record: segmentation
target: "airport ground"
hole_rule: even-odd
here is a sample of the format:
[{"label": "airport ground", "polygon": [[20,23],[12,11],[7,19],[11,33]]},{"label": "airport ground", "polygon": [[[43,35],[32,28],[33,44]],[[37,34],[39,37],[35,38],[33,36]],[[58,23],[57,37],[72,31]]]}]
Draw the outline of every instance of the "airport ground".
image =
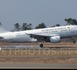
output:
[{"label": "airport ground", "polygon": [[77,47],[77,41],[76,43],[70,42],[64,42],[56,43],[44,42],[33,42],[21,43],[16,43],[4,42],[0,42],[0,46],[9,46],[13,45],[11,46],[15,45],[26,46],[38,46],[42,43],[44,46],[45,47]]},{"label": "airport ground", "polygon": [[[71,42],[67,42],[55,43],[56,44],[52,43],[47,43],[43,42],[44,46],[44,48],[40,49],[42,48],[38,48],[34,49],[36,48],[31,49],[33,48],[29,49],[28,48],[26,49],[9,49],[3,50],[5,49],[1,50],[0,51],[0,64],[8,64],[6,63],[13,64],[77,64],[77,43],[75,43],[75,44]],[[5,43],[0,43],[0,46],[4,46],[9,45],[7,46],[12,45],[20,45],[21,46],[23,45],[26,46],[24,45],[29,46],[35,46],[35,47],[39,46],[40,42],[36,43],[9,43],[3,42]]]},{"label": "airport ground", "polygon": [[51,50],[53,51],[49,50],[51,51],[47,50],[49,51],[45,50],[41,50],[39,53],[39,50],[37,50],[33,52],[33,50],[21,50],[23,51],[19,50],[18,51],[16,50],[17,51],[13,50],[6,50],[8,51],[2,50],[2,52],[0,52],[0,65],[1,63],[4,64],[9,64],[7,63],[12,64],[77,64],[77,50],[74,51],[74,50],[69,51],[71,50],[63,50],[65,51],[61,50],[62,51],[58,50],[57,51],[55,50]]},{"label": "airport ground", "polygon": [[[35,69],[33,68],[39,68],[39,69],[43,68],[44,70],[44,68],[51,69],[51,68],[55,69],[59,68],[60,70],[61,68],[68,69],[66,68],[71,69],[69,68],[73,69],[77,69],[77,43],[68,42],[52,43],[46,42],[42,42],[44,45],[44,47],[42,48],[38,45],[42,43],[40,42],[36,42],[28,43],[30,42],[26,43],[16,43],[4,42],[0,42],[0,68],[9,68],[7,69],[11,68],[15,68],[20,69],[18,68],[22,69],[29,68],[29,69],[31,68]],[[9,49],[11,46],[14,47],[14,48]],[[20,47],[20,48],[16,48],[15,50],[15,45],[16,47]],[[23,47],[28,47],[26,48],[22,48]]]}]

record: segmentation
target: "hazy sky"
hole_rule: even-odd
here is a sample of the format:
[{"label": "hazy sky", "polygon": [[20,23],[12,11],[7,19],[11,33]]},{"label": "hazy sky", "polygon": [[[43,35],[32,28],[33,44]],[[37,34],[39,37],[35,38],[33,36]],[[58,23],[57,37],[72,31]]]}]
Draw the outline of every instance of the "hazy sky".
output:
[{"label": "hazy sky", "polygon": [[32,23],[33,27],[37,25],[42,22],[44,22],[47,26],[51,26],[57,24],[65,25],[63,24],[67,23],[63,20],[66,18],[71,18],[69,17],[77,19],[77,0],[0,0],[0,21],[6,29],[10,30],[14,28],[14,24],[18,22],[18,23],[22,25],[22,23],[26,22],[27,23]]}]

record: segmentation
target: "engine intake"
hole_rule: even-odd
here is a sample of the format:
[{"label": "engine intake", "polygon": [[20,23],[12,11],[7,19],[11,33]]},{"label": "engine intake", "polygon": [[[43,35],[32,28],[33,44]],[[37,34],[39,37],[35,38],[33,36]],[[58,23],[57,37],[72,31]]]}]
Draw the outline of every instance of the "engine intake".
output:
[{"label": "engine intake", "polygon": [[60,42],[60,36],[53,36],[55,37],[50,37],[50,42],[51,42],[55,43]]}]

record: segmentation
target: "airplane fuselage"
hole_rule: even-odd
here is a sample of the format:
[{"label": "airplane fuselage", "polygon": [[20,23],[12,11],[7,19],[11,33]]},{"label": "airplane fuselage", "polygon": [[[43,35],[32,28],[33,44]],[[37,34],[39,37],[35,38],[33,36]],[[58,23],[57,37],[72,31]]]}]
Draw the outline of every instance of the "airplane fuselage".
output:
[{"label": "airplane fuselage", "polygon": [[35,39],[30,37],[30,35],[42,36],[47,37],[53,37],[60,36],[60,38],[67,37],[77,36],[77,26],[75,25],[70,25],[66,26],[54,27],[40,29],[36,29],[23,31],[13,32],[8,32],[0,33],[0,40],[4,41],[2,40],[6,41],[10,41],[19,42],[23,42],[30,41],[28,42],[33,41],[38,41]]}]

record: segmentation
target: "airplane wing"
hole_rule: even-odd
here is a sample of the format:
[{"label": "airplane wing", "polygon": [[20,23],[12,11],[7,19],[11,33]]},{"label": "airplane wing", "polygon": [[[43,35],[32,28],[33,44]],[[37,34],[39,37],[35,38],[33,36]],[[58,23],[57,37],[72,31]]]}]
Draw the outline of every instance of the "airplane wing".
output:
[{"label": "airplane wing", "polygon": [[52,35],[46,34],[32,34],[28,33],[30,34],[25,33],[28,35],[32,36],[36,36],[47,37],[60,36],[57,34],[50,34]]},{"label": "airplane wing", "polygon": [[37,39],[39,41],[45,41],[50,42],[50,38],[53,37],[57,37],[57,36],[61,37],[57,34],[52,34],[50,35],[46,34],[48,35],[44,34],[27,34],[31,36],[30,37]]}]

